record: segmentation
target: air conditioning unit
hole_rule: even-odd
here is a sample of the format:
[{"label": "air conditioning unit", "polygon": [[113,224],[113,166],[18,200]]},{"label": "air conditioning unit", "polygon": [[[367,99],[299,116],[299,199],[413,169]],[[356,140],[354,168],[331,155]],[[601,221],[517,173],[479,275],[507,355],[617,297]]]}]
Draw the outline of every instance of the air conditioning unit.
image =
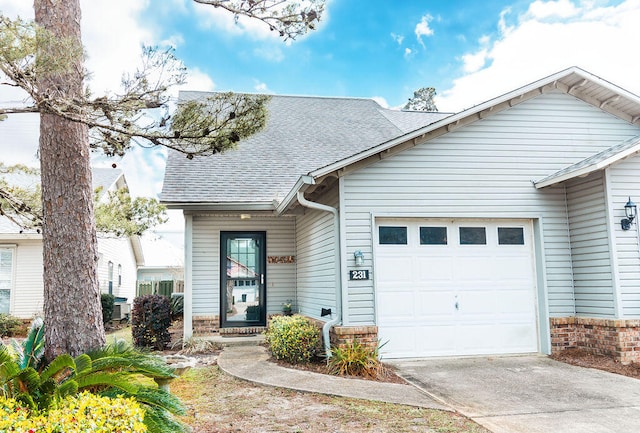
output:
[{"label": "air conditioning unit", "polygon": [[131,305],[127,303],[127,298],[120,297],[116,297],[114,303],[114,307],[112,317],[113,320],[124,322],[122,321],[128,321],[130,317],[131,311]]}]

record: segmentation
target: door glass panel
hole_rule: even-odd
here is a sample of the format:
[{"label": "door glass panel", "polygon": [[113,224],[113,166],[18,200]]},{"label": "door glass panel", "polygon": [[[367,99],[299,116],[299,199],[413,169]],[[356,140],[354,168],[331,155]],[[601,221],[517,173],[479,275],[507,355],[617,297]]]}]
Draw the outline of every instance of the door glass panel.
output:
[{"label": "door glass panel", "polygon": [[379,244],[384,245],[388,244],[391,245],[407,245],[407,227],[385,226],[379,226]]},{"label": "door glass panel", "polygon": [[522,227],[517,227],[513,228],[509,227],[498,227],[498,241],[499,245],[524,245],[524,231]]},{"label": "door glass panel", "polygon": [[486,245],[486,232],[484,227],[459,227],[460,245]]},{"label": "door glass panel", "polygon": [[420,245],[447,245],[447,227],[420,227]]},{"label": "door glass panel", "polygon": [[262,322],[263,296],[262,290],[264,274],[261,269],[263,260],[262,240],[260,236],[249,235],[245,236],[234,236],[226,239],[226,274],[223,280],[225,287],[223,304],[225,309],[223,322],[230,326],[244,322]]}]

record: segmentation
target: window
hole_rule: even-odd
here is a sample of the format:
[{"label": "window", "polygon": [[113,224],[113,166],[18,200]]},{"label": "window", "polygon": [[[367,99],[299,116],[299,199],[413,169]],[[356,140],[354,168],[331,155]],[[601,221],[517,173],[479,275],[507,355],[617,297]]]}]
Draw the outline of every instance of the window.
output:
[{"label": "window", "polygon": [[383,226],[379,226],[379,244],[384,245],[407,245],[407,227]]},{"label": "window", "polygon": [[122,284],[122,265],[120,264],[118,264],[118,286],[120,287]]},{"label": "window", "polygon": [[513,227],[515,228],[507,227],[498,227],[498,245],[524,245],[524,231],[522,227]]},{"label": "window", "polygon": [[447,227],[420,227],[420,245],[447,245]]},{"label": "window", "polygon": [[486,245],[486,232],[485,227],[459,227],[460,245]]},{"label": "window", "polygon": [[113,294],[113,281],[114,265],[112,261],[108,261],[108,292],[109,294]]},{"label": "window", "polygon": [[0,313],[10,314],[10,302],[11,290],[13,282],[13,266],[14,248],[4,248],[0,247]]}]

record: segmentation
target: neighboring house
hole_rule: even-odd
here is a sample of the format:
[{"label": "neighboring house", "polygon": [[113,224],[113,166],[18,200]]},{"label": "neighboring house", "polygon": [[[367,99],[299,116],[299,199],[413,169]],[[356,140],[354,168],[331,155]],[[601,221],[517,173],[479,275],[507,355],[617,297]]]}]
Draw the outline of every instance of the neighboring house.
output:
[{"label": "neighboring house", "polygon": [[[295,310],[330,327],[333,343],[356,338],[385,343],[381,353],[388,358],[545,352],[578,346],[614,356],[623,361],[640,360],[640,257],[637,219],[625,231],[621,224],[629,198],[640,201],[640,98],[579,68],[573,67],[456,114],[399,112],[383,109],[371,100],[273,96],[266,128],[227,153],[190,160],[173,151],[168,158],[162,201],[171,208],[184,209],[185,222],[185,332],[254,332],[290,298]],[[232,320],[235,283],[257,285],[260,314],[254,319]],[[234,270],[236,261],[251,269],[256,276]],[[207,94],[187,92],[181,98],[199,98]]]},{"label": "neighboring house", "polygon": [[138,281],[168,281],[166,280],[180,281],[184,281],[184,267],[183,262],[184,252],[173,244],[162,237],[154,233],[150,233],[142,236],[140,239],[145,262],[143,266],[138,267],[137,274]]},{"label": "neighboring house", "polygon": [[[0,313],[8,313],[21,318],[30,318],[43,312],[43,277],[42,238],[39,233],[29,230],[25,231],[12,223],[5,217],[0,216]],[[135,236],[128,238],[118,238],[98,234],[98,250],[99,256],[97,270],[101,293],[111,293],[117,297],[126,298],[128,303],[132,303],[135,293],[137,267],[144,264],[139,238]],[[109,168],[92,168],[94,189],[101,185],[103,197],[110,191],[127,186],[122,171]]]}]

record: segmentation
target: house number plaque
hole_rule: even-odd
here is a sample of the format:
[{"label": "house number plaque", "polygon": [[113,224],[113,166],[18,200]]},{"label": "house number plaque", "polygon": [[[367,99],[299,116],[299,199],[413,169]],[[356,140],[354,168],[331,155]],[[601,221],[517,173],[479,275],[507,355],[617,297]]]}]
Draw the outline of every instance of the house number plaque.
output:
[{"label": "house number plaque", "polygon": [[349,279],[352,280],[369,280],[369,270],[350,270],[349,273]]}]

